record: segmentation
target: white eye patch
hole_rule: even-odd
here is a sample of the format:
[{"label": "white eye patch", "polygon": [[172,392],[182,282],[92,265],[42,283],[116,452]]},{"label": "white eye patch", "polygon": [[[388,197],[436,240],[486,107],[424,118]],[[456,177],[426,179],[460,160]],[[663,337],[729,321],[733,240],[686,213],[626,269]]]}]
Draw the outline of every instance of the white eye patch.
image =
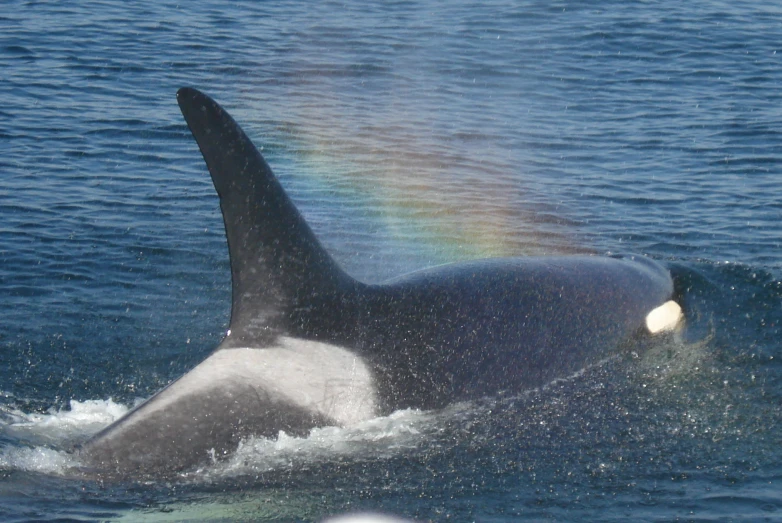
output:
[{"label": "white eye patch", "polygon": [[651,334],[656,334],[662,332],[673,330],[678,324],[683,316],[681,307],[674,300],[670,300],[662,305],[652,310],[646,317],[646,327]]}]

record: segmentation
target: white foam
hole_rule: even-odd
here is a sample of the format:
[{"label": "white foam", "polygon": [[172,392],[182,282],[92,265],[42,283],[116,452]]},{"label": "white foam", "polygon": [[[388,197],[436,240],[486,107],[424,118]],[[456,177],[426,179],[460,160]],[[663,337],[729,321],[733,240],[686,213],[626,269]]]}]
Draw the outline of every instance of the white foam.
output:
[{"label": "white foam", "polygon": [[129,408],[110,400],[70,401],[70,409],[51,409],[46,413],[27,413],[11,408],[4,408],[0,422],[0,431],[18,442],[0,449],[0,469],[17,470],[50,474],[64,474],[71,468],[78,464],[73,455],[66,451],[74,443],[83,440],[125,414]]},{"label": "white foam", "polygon": [[412,409],[397,411],[388,416],[374,418],[349,427],[325,427],[312,429],[306,437],[296,437],[280,432],[277,438],[249,438],[241,442],[238,448],[227,461],[214,464],[197,474],[205,473],[209,476],[221,477],[251,474],[291,468],[315,462],[327,462],[348,456],[354,459],[374,459],[392,456],[403,450],[416,448],[432,433],[442,426],[444,420],[472,408],[471,404],[458,404],[441,411],[423,411]]},{"label": "white foam", "polygon": [[69,469],[76,465],[73,456],[64,451],[60,451],[44,447],[10,447],[0,450],[0,469],[7,470],[18,470],[30,472],[37,472],[47,474],[63,474]]},{"label": "white foam", "polygon": [[[374,459],[392,456],[401,451],[418,447],[430,435],[443,426],[444,421],[471,411],[474,407],[468,403],[460,403],[439,411],[401,410],[388,416],[378,417],[347,427],[324,427],[311,430],[307,436],[295,437],[281,432],[277,438],[252,437],[243,441],[227,461],[216,462],[190,476],[198,481],[276,470],[350,457],[357,459]],[[59,475],[70,474],[79,464],[76,457],[69,452],[73,444],[82,442],[128,412],[129,407],[110,400],[71,401],[69,409],[51,409],[46,413],[26,413],[17,409],[0,407],[0,432],[17,441],[0,448],[0,469],[25,471]]]},{"label": "white foam", "polygon": [[25,413],[18,410],[7,410],[4,415],[8,421],[3,428],[5,433],[15,438],[35,444],[44,444],[57,447],[69,444],[75,439],[86,438],[122,416],[130,409],[126,406],[109,399],[105,400],[70,401],[69,409],[51,409],[46,413]]}]

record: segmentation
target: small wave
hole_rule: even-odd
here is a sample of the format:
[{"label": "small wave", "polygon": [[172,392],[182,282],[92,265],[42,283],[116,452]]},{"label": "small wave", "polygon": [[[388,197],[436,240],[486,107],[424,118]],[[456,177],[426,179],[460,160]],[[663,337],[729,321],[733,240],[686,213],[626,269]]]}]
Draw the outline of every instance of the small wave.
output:
[{"label": "small wave", "polygon": [[16,470],[28,472],[36,472],[46,474],[62,475],[77,464],[72,455],[64,451],[51,449],[46,447],[15,447],[11,446],[0,450],[0,470]]},{"label": "small wave", "polygon": [[91,400],[83,401],[71,400],[67,409],[51,409],[46,413],[25,413],[16,409],[6,409],[3,413],[4,421],[0,423],[0,427],[5,434],[13,438],[32,445],[48,445],[54,447],[65,447],[77,440],[88,437],[126,413],[129,407],[109,400]]},{"label": "small wave", "polygon": [[[185,476],[197,483],[295,468],[306,468],[310,465],[344,459],[359,460],[386,458],[420,447],[428,437],[442,429],[445,421],[471,413],[475,406],[468,403],[460,403],[438,411],[402,410],[348,427],[324,427],[312,429],[307,436],[299,437],[291,436],[281,431],[276,438],[251,437],[242,441],[234,452],[224,460],[215,457],[211,464]],[[0,470],[13,470],[54,475],[69,475],[79,466],[78,457],[69,452],[73,445],[82,442],[128,412],[131,407],[109,400],[70,401],[69,408],[51,409],[45,413],[27,413],[12,407],[0,407],[0,433],[6,441],[0,449]]]},{"label": "small wave", "polygon": [[103,400],[71,401],[68,409],[51,409],[46,413],[26,413],[14,408],[4,407],[0,411],[0,433],[11,441],[0,448],[0,470],[15,470],[60,475],[65,474],[78,464],[74,456],[66,450],[74,444],[87,438],[126,413],[130,408],[109,399]]},{"label": "small wave", "polygon": [[325,427],[312,429],[306,437],[293,437],[281,431],[277,438],[261,438],[251,437],[242,441],[236,451],[224,462],[214,460],[210,466],[193,474],[206,480],[263,473],[271,471],[305,467],[309,464],[329,462],[346,458],[359,461],[387,458],[399,453],[416,449],[429,440],[430,436],[443,428],[443,421],[471,412],[476,407],[469,403],[459,403],[439,411],[423,411],[415,409],[399,410],[387,416],[379,417],[348,427]]}]

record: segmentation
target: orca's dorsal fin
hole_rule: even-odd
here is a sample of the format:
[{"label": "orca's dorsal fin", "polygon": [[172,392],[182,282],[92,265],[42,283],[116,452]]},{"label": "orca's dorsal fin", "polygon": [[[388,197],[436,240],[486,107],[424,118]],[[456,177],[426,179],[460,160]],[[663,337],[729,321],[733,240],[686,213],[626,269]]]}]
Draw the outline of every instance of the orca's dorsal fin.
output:
[{"label": "orca's dorsal fin", "polygon": [[287,330],[291,311],[298,307],[305,307],[321,294],[334,292],[353,280],[343,272],[321,245],[257,149],[231,116],[211,98],[192,88],[181,88],[177,94],[178,104],[204,158],[220,200],[229,250],[232,280],[232,309],[229,335],[222,346],[251,346],[267,343]]}]

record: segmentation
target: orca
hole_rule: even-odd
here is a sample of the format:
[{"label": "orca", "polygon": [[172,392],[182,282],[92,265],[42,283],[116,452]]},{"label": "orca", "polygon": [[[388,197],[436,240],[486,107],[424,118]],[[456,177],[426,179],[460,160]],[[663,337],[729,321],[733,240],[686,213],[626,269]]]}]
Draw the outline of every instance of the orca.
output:
[{"label": "orca", "polygon": [[205,160],[219,198],[229,250],[232,285],[232,305],[229,329],[222,342],[202,363],[80,446],[79,459],[85,469],[110,477],[172,477],[232,454],[244,437],[277,437],[281,431],[300,436],[319,426],[350,425],[404,408],[437,409],[457,401],[519,393],[570,375],[615,353],[631,339],[672,329],[680,320],[682,310],[673,299],[673,283],[667,268],[642,256],[613,257],[577,256],[487,259],[428,268],[378,284],[361,282],[346,274],[324,249],[252,142],[227,112],[211,98],[190,87],[177,91],[178,104]]}]

